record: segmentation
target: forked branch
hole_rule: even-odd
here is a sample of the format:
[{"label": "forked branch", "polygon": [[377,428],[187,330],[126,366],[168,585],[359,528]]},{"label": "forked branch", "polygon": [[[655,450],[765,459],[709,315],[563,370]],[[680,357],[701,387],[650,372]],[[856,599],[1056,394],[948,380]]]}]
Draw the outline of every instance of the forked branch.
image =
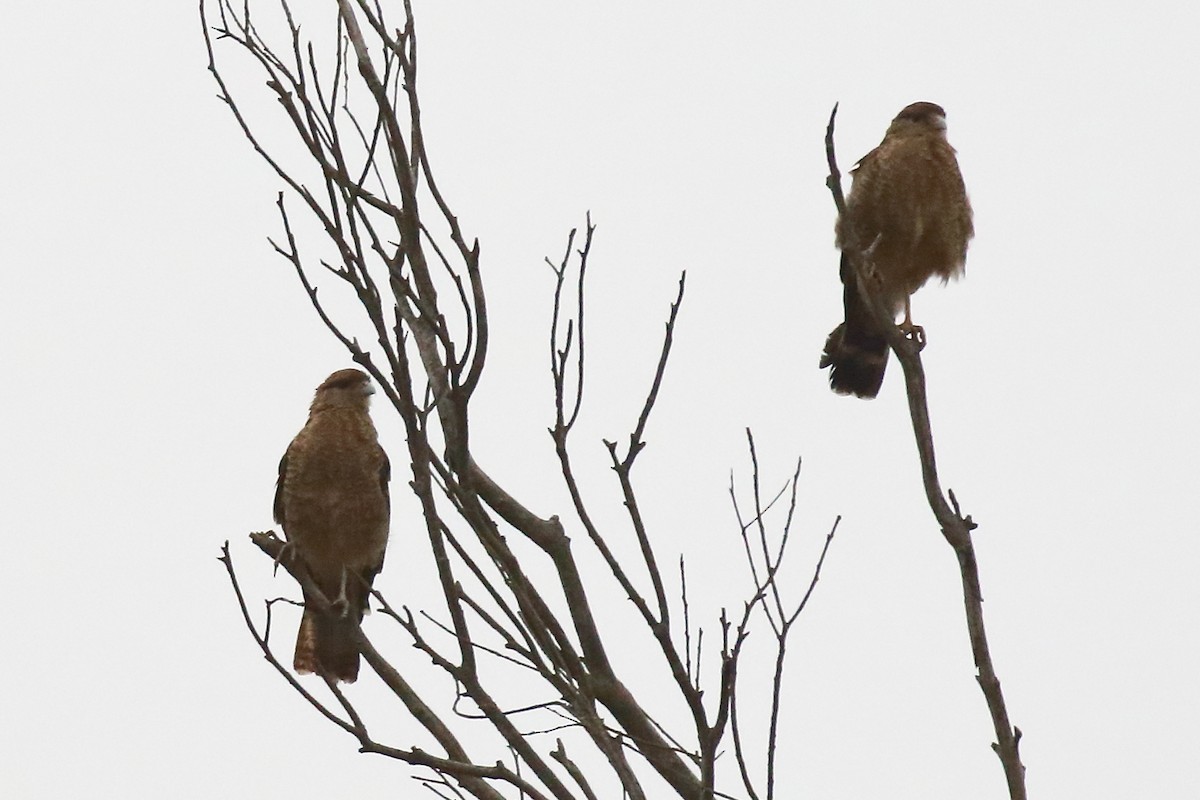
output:
[{"label": "forked branch", "polygon": [[[377,0],[339,0],[330,49],[311,41],[287,0],[202,0],[200,5],[211,74],[241,133],[284,185],[277,201],[283,231],[271,245],[295,273],[318,318],[376,382],[404,425],[404,448],[388,447],[396,465],[406,462],[420,517],[394,522],[392,537],[427,537],[438,594],[395,607],[375,592],[383,611],[371,625],[392,624],[402,631],[449,698],[430,693],[424,672],[385,657],[356,626],[353,643],[416,729],[436,741],[439,753],[385,744],[371,736],[372,710],[354,705],[352,691],[326,681],[331,700],[319,701],[270,651],[271,600],[262,630],[247,609],[227,547],[222,557],[248,628],[267,659],[299,694],[367,751],[430,769],[420,780],[440,797],[584,800],[610,796],[642,800],[669,792],[687,800],[731,797],[716,788],[718,760],[730,729],[738,738],[737,695],[739,668],[754,615],[762,610],[780,645],[768,735],[774,747],[781,700],[782,642],[817,580],[797,607],[787,608],[778,580],[795,498],[795,480],[782,541],[768,543],[766,530],[756,522],[757,573],[741,614],[720,616],[719,676],[702,681],[703,628],[696,626],[685,595],[682,638],[659,566],[661,540],[648,526],[632,476],[663,382],[685,286],[683,276],[669,312],[655,370],[626,445],[606,444],[625,508],[610,532],[587,505],[566,446],[584,403],[584,279],[595,229],[589,216],[582,243],[572,236],[556,275],[550,355],[556,405],[552,437],[574,513],[567,518],[535,511],[475,459],[470,428],[489,421],[468,411],[487,360],[489,327],[479,243],[466,235],[437,183],[423,130],[417,88],[417,41],[411,3],[403,1],[403,24],[393,28]],[[260,135],[221,71],[218,50],[244,56],[261,74],[265,100],[297,144],[286,157]],[[653,650],[632,668],[616,656],[628,647],[629,630],[612,628],[604,611],[632,600]],[[321,602],[305,571],[274,535],[255,534],[253,542]],[[575,540],[600,552],[605,565],[593,576],[572,548]],[[259,6],[276,15],[277,47],[259,29]],[[672,692],[636,692],[648,670]],[[630,558],[618,559],[617,535],[632,541]],[[770,799],[774,784],[772,755],[765,784]],[[771,508],[755,497],[755,520]],[[739,767],[747,775],[745,753],[737,742]]]}]

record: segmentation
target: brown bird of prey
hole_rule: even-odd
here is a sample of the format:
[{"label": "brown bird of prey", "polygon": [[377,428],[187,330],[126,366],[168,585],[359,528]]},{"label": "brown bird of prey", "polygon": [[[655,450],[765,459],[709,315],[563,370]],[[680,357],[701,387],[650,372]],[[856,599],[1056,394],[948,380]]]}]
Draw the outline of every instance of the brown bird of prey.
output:
[{"label": "brown bird of prey", "polygon": [[972,212],[954,150],[946,139],[945,110],[932,102],[916,102],[903,109],[891,123],[880,145],[861,159],[852,172],[854,179],[844,212],[836,223],[836,244],[842,251],[840,274],[844,287],[844,321],[829,334],[819,367],[831,367],[830,386],[835,392],[873,399],[880,389],[888,358],[888,345],[861,297],[847,254],[859,254],[871,267],[881,302],[894,314],[904,311],[903,331],[920,331],[911,321],[910,296],[934,275],[946,280],[963,274],[968,241],[973,237]]},{"label": "brown bird of prey", "polygon": [[316,672],[341,681],[354,682],[359,670],[359,652],[353,640],[353,624],[361,622],[374,578],[382,568],[389,531],[390,500],[388,486],[390,466],[368,412],[369,398],[374,391],[368,376],[355,368],[334,372],[317,388],[305,425],[293,440],[280,463],[274,503],[274,519],[281,525],[296,560],[306,568],[313,582],[333,607],[324,614],[306,590],[304,611],[296,641],[294,667],[298,673]]}]

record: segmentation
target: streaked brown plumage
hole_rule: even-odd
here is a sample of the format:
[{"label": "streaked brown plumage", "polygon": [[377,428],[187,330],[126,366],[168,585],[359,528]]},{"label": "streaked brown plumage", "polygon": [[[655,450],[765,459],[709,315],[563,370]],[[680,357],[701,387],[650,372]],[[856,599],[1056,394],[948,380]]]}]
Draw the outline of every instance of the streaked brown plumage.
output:
[{"label": "streaked brown plumage", "polygon": [[382,567],[388,537],[390,504],[388,488],[390,466],[368,412],[369,398],[374,390],[367,375],[355,368],[334,372],[317,388],[306,424],[293,440],[280,463],[273,512],[298,560],[306,567],[315,584],[334,606],[330,614],[322,614],[306,593],[304,611],[297,639],[293,665],[298,673],[323,672],[333,679],[350,682],[358,677],[359,653],[353,641],[351,619],[360,623],[367,606],[370,584]]},{"label": "streaked brown plumage", "polygon": [[828,337],[819,366],[831,367],[830,384],[835,392],[873,399],[880,389],[888,358],[888,345],[860,295],[846,253],[869,251],[868,259],[876,274],[883,302],[893,313],[906,312],[903,327],[912,328],[909,297],[931,277],[938,276],[944,280],[963,274],[968,241],[973,237],[972,212],[953,147],[946,141],[945,111],[935,103],[919,102],[907,106],[893,119],[881,144],[859,161],[843,215],[836,224],[836,242],[842,253],[840,272],[844,288],[845,320]]}]

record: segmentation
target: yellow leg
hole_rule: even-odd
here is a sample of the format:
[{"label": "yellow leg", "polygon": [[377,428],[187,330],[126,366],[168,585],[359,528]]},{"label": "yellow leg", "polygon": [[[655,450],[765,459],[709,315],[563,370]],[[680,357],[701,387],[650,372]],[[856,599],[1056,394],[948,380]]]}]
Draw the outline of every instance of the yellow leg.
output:
[{"label": "yellow leg", "polygon": [[280,562],[286,559],[290,559],[293,555],[291,551],[295,546],[290,542],[285,542],[279,551],[274,560],[273,575],[277,573]]},{"label": "yellow leg", "polygon": [[349,606],[348,598],[346,593],[348,573],[347,569],[343,566],[341,577],[338,596],[330,602],[339,617],[344,617],[348,616]]}]

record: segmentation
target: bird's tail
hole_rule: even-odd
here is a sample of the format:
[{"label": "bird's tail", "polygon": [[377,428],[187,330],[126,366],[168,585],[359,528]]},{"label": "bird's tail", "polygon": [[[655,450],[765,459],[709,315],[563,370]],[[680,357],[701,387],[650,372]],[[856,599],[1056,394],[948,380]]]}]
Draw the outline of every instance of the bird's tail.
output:
[{"label": "bird's tail", "polygon": [[820,362],[820,368],[830,367],[830,385],[834,392],[870,399],[878,394],[885,374],[889,353],[886,340],[873,321],[872,316],[858,290],[854,278],[846,275],[846,265],[843,256],[843,273],[845,321],[837,326],[828,336]]},{"label": "bird's tail", "polygon": [[359,652],[354,639],[354,623],[351,610],[346,616],[336,616],[332,613],[325,614],[306,606],[297,636],[294,658],[294,668],[299,674],[312,673],[324,674],[333,679],[345,682],[354,682],[358,675],[360,659]]}]

